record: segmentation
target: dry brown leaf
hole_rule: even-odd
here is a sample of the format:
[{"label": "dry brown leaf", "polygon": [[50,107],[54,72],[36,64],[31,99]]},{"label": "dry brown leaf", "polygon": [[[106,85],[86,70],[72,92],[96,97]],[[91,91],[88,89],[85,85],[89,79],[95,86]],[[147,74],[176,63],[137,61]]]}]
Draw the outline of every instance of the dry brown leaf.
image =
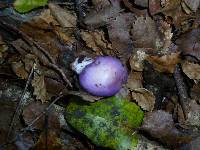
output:
[{"label": "dry brown leaf", "polygon": [[144,88],[137,88],[139,89],[134,89],[132,92],[132,98],[137,102],[139,106],[145,110],[150,111],[152,111],[154,108],[155,101],[155,97],[152,92],[151,92]]},{"label": "dry brown leaf", "polygon": [[200,65],[198,64],[193,63],[188,61],[184,61],[182,64],[182,68],[184,73],[191,79],[195,80],[199,80],[200,78]]},{"label": "dry brown leaf", "polygon": [[130,72],[128,77],[127,84],[126,83],[127,88],[129,88],[130,90],[139,89],[137,88],[142,88],[143,86],[142,82],[143,82],[142,72],[137,72],[131,71],[133,72]]},{"label": "dry brown leaf", "polygon": [[25,71],[25,66],[24,65],[21,61],[19,62],[13,62],[11,66],[14,73],[19,77],[23,79],[27,79],[28,78],[28,74],[26,70]]},{"label": "dry brown leaf", "polygon": [[63,28],[72,28],[76,27],[76,25],[77,17],[69,11],[60,7],[61,6],[52,3],[48,4],[49,7],[52,15],[53,15]]},{"label": "dry brown leaf", "polygon": [[86,32],[87,31],[81,31],[81,33],[80,33],[82,38],[86,43],[88,47],[92,48],[93,50],[99,54],[103,53],[102,52],[102,50],[109,49],[113,48],[112,47],[110,43],[106,40],[104,36],[105,36],[103,31],[93,31],[95,32],[90,31]]},{"label": "dry brown leaf", "polygon": [[145,58],[154,66],[155,70],[159,71],[160,72],[173,73],[174,71],[175,66],[179,61],[179,54],[180,54],[178,51],[177,53],[173,53],[162,56],[154,56],[150,55],[146,57],[148,58]]},{"label": "dry brown leaf", "polygon": [[34,73],[34,77],[32,81],[32,85],[34,89],[33,95],[35,95],[37,100],[41,100],[42,102],[43,103],[49,100],[50,98],[49,94],[48,94],[46,89],[46,85],[44,81],[44,75],[39,75],[38,73]]}]

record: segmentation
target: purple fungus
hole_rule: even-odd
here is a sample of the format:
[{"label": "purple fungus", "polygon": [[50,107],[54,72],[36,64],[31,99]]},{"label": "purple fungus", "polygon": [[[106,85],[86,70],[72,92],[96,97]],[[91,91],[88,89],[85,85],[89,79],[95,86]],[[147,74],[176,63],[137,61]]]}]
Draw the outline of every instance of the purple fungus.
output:
[{"label": "purple fungus", "polygon": [[126,69],[123,65],[120,60],[114,57],[108,56],[99,56],[94,60],[90,62],[92,63],[87,64],[83,70],[79,73],[79,81],[81,86],[88,92],[93,95],[100,96],[111,96],[117,93],[121,88],[123,83],[125,83],[127,79],[128,74]]}]

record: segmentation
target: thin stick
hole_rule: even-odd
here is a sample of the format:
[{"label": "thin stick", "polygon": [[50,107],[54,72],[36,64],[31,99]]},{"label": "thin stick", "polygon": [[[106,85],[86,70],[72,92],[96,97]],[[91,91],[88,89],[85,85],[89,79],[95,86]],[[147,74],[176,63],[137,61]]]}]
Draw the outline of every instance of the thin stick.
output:
[{"label": "thin stick", "polygon": [[186,120],[187,117],[187,113],[188,101],[189,97],[187,91],[186,84],[184,83],[183,76],[181,74],[181,69],[179,65],[177,64],[175,67],[174,73],[173,74],[175,81],[178,92],[179,98],[180,103],[183,110],[184,116]]},{"label": "thin stick", "polygon": [[28,79],[26,83],[25,87],[21,96],[18,104],[13,117],[11,122],[7,136],[7,141],[9,140],[10,136],[16,120],[18,118],[21,111],[24,106],[23,99],[24,101],[24,96],[26,92],[28,87],[31,82],[34,70],[35,70],[36,64],[34,63],[30,73],[28,77]]}]

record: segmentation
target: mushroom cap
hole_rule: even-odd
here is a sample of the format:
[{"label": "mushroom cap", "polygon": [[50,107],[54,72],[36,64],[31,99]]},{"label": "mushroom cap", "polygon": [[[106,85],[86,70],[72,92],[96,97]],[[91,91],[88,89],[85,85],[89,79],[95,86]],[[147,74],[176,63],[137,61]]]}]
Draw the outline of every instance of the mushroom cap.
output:
[{"label": "mushroom cap", "polygon": [[128,76],[127,70],[123,65],[120,60],[114,57],[110,56],[98,56],[92,64],[87,65],[79,75],[79,80],[80,84],[85,90],[93,95],[100,96],[111,96],[115,94],[119,91],[122,86],[123,83],[127,80],[127,76]]}]

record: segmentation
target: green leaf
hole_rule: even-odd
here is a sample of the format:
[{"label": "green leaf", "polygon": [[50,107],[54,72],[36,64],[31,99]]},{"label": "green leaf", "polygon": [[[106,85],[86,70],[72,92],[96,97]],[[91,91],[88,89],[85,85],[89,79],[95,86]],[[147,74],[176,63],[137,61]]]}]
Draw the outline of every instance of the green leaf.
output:
[{"label": "green leaf", "polygon": [[45,6],[47,4],[48,0],[16,0],[14,3],[14,7],[17,11],[21,13],[25,13],[33,9],[41,6]]},{"label": "green leaf", "polygon": [[128,101],[124,99],[120,99],[116,97],[112,97],[100,100],[94,103],[85,102],[81,101],[77,97],[73,97],[70,101],[66,109],[66,118],[68,122],[76,129],[80,132],[84,134],[96,145],[118,150],[134,150],[137,145],[137,135],[134,133],[135,129],[141,125],[143,118],[143,111],[134,103]]}]

